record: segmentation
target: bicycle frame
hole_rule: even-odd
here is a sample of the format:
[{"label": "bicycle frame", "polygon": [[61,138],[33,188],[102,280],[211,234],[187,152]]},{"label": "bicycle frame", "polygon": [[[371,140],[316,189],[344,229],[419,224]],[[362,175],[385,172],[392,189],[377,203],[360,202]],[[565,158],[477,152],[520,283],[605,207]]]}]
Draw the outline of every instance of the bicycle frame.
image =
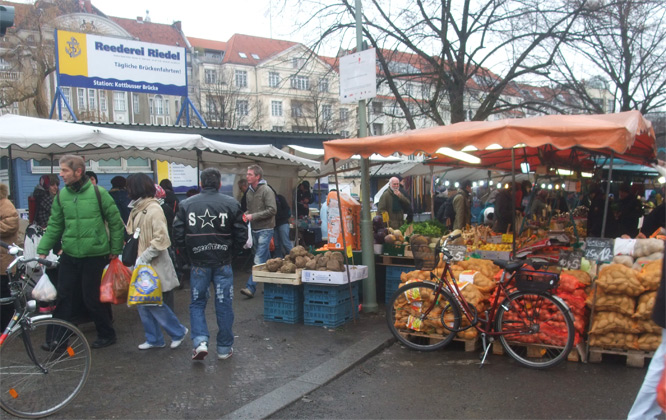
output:
[{"label": "bicycle frame", "polygon": [[[490,308],[487,312],[487,317],[484,321],[486,324],[485,328],[481,327],[478,316],[472,317],[472,309],[462,294],[451,268],[448,260],[446,259],[442,279],[432,272],[430,273],[431,279],[435,279],[436,291],[435,297],[438,297],[443,287],[446,286],[454,298],[458,306],[471,324],[468,328],[473,327],[483,334],[493,337],[521,332],[524,329],[506,330],[500,332],[494,331],[494,324],[495,316],[501,300],[505,299],[510,295],[506,288],[513,278],[512,273],[507,280],[507,273],[505,270],[494,292]],[[427,316],[432,308],[430,308],[423,314]]]}]

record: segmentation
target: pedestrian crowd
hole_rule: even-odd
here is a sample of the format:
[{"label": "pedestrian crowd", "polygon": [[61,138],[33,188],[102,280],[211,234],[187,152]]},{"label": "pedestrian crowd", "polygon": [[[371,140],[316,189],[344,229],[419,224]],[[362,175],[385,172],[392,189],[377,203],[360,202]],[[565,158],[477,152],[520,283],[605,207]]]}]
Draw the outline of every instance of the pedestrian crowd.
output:
[{"label": "pedestrian crowd", "polygon": [[[254,252],[254,264],[261,264],[270,258],[273,244],[275,257],[287,255],[293,246],[289,238],[289,222],[291,211],[287,200],[269,185],[260,166],[250,165],[245,178],[238,182],[240,193],[236,198],[221,193],[222,175],[217,169],[207,168],[200,173],[200,188],[188,191],[187,198],[179,202],[170,180],[164,179],[157,185],[149,175],[141,173],[113,177],[109,191],[99,185],[97,174],[86,170],[85,159],[74,155],[66,155],[59,159],[61,184],[57,175],[43,175],[30,198],[29,221],[25,244],[31,243],[34,256],[59,259],[58,267],[45,271],[57,290],[56,301],[42,305],[41,311],[52,311],[53,317],[76,323],[93,322],[98,336],[91,344],[93,350],[110,346],[117,342],[111,303],[100,301],[100,287],[105,269],[113,259],[122,255],[125,244],[134,233],[138,234],[134,267],[150,266],[158,277],[163,301],[163,305],[138,305],[138,314],[144,329],[145,341],[137,345],[139,350],[166,347],[165,332],[171,348],[178,348],[189,334],[192,342],[192,360],[204,360],[212,344],[205,312],[212,284],[217,327],[214,349],[221,361],[232,356],[234,343],[233,282],[232,260],[242,253]],[[0,183],[0,241],[17,243],[19,215],[8,197],[8,187]],[[173,290],[181,286],[183,280],[190,282],[189,325],[179,320],[174,311]],[[240,293],[248,298],[254,297],[258,286],[251,277]],[[13,258],[4,249],[0,251],[0,268],[3,274]],[[0,317],[3,330],[10,318],[13,308],[4,305]],[[2,297],[9,294],[7,275],[2,275]],[[33,279],[41,277],[40,266],[27,274]],[[58,344],[46,341],[41,347],[48,349]]]}]

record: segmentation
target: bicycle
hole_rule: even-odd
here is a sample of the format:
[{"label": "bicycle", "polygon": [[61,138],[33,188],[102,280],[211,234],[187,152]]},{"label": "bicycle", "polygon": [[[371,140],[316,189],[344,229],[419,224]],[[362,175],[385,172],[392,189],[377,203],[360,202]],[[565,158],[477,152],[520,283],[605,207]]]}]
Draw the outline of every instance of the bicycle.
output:
[{"label": "bicycle", "polygon": [[14,304],[15,313],[0,338],[0,408],[15,416],[25,418],[40,418],[56,413],[72,401],[82,389],[86,382],[91,368],[91,351],[87,340],[80,330],[68,322],[52,318],[51,314],[33,315],[37,308],[36,300],[29,300],[27,294],[26,264],[35,261],[45,266],[53,266],[53,262],[38,258],[24,258],[20,247],[0,242],[15,258],[7,269],[11,296],[0,299],[0,304]]},{"label": "bicycle", "polygon": [[[572,315],[567,303],[550,292],[559,284],[559,274],[525,269],[524,265],[534,263],[530,260],[507,261],[493,260],[504,271],[490,299],[490,306],[480,317],[475,307],[465,299],[450,267],[452,255],[447,248],[448,242],[456,239],[461,235],[455,235],[437,244],[434,250],[427,245],[410,241],[414,256],[416,269],[430,271],[430,281],[409,282],[397,290],[387,305],[386,315],[389,328],[398,341],[413,350],[430,351],[442,348],[450,343],[458,333],[473,327],[480,333],[483,347],[481,366],[485,363],[491,345],[497,338],[506,352],[519,363],[527,367],[541,369],[554,366],[563,361],[572,349],[575,335]],[[440,259],[443,267],[441,278],[432,271],[440,265]]]}]

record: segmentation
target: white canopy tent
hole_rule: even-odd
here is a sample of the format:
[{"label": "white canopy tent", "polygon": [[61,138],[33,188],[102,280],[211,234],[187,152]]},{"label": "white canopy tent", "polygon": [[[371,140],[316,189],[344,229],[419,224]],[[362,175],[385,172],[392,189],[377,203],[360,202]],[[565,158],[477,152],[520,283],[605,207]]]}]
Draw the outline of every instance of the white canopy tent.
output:
[{"label": "white canopy tent", "polygon": [[10,114],[0,117],[0,149],[11,149],[11,158],[34,159],[55,158],[70,153],[82,155],[87,159],[100,160],[135,157],[179,163],[201,168],[215,167],[226,173],[244,174],[248,165],[255,163],[263,167],[266,177],[296,177],[299,171],[310,172],[318,172],[320,168],[319,162],[292,155],[270,145],[239,145],[210,140],[200,135],[151,132],[117,129],[20,116]]}]

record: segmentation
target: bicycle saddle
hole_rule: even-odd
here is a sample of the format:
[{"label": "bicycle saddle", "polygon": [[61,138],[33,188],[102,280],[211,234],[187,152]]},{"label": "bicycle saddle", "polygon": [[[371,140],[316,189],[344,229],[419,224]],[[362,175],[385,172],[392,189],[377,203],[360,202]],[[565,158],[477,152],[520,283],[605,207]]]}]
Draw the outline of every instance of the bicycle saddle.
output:
[{"label": "bicycle saddle", "polygon": [[509,272],[513,272],[522,267],[526,262],[527,261],[521,260],[516,260],[512,261],[506,260],[492,260],[494,264],[505,270]]}]

